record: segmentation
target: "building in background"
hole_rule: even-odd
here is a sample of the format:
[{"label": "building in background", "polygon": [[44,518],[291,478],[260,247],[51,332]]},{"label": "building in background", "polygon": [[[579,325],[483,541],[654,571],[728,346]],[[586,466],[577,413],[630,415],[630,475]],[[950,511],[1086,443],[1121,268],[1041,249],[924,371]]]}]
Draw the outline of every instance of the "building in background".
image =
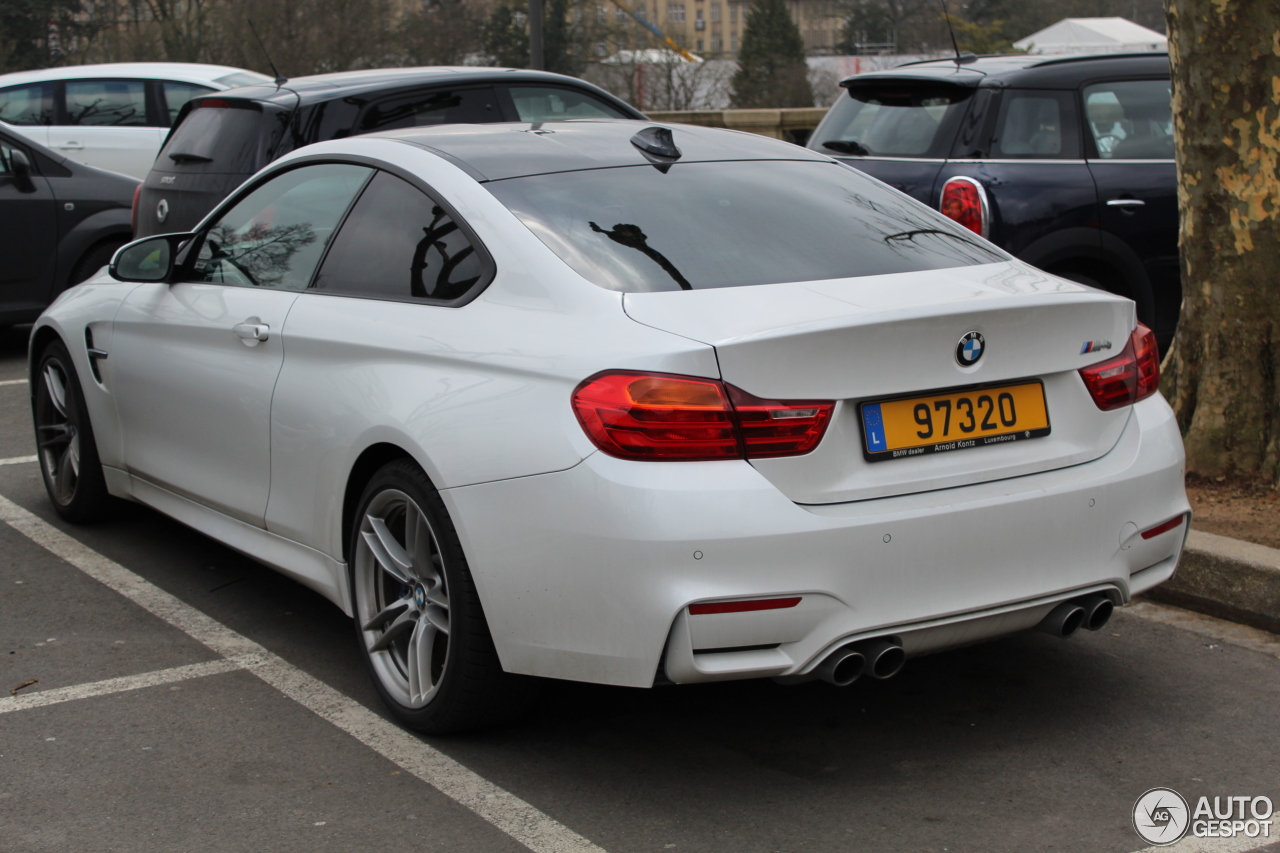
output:
[{"label": "building in background", "polygon": [[1078,55],[1143,52],[1162,52],[1167,50],[1167,40],[1164,35],[1121,17],[1102,18],[1068,18],[1013,43],[1015,48],[1034,54],[1074,54]]}]

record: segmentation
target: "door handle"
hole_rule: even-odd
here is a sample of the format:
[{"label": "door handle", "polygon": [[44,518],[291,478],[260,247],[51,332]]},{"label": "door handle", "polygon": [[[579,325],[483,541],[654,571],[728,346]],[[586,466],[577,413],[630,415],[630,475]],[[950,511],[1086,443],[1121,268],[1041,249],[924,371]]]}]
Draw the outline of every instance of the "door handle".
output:
[{"label": "door handle", "polygon": [[1106,201],[1106,205],[1112,207],[1136,207],[1145,206],[1145,201],[1133,198],[1117,198]]},{"label": "door handle", "polygon": [[56,146],[61,150],[83,150],[84,144],[76,141],[68,141]]},{"label": "door handle", "polygon": [[260,342],[268,340],[269,336],[269,326],[260,322],[255,318],[250,318],[250,320],[234,326],[232,331],[242,342],[249,346],[255,346]]}]

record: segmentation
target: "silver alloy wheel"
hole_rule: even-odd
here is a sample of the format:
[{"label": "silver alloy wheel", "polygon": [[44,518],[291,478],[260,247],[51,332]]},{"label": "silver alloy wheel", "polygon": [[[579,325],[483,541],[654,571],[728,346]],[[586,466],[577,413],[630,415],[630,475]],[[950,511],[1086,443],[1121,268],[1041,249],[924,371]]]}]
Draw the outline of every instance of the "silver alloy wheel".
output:
[{"label": "silver alloy wheel", "polygon": [[440,547],[431,523],[415,502],[406,493],[389,488],[375,495],[361,520],[354,551],[355,616],[361,626],[367,653],[382,686],[404,707],[418,709],[430,703],[439,688],[447,661],[449,633],[449,602]]},{"label": "silver alloy wheel", "polygon": [[76,409],[67,374],[58,359],[46,360],[37,392],[36,414],[39,457],[53,497],[62,506],[68,506],[75,496],[80,473],[80,437],[76,422]]}]

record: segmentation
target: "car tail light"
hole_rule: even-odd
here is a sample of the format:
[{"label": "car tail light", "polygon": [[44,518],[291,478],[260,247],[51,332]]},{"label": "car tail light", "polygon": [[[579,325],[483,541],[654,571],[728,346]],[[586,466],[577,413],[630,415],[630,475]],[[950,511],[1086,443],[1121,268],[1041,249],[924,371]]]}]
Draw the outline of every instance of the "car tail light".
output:
[{"label": "car tail light", "polygon": [[974,179],[966,177],[953,177],[944,184],[940,204],[940,211],[946,216],[982,237],[986,237],[988,233],[989,213],[985,191],[982,185]]},{"label": "car tail light", "polygon": [[207,98],[200,99],[199,106],[205,108],[228,108],[230,105],[226,99],[220,98]]},{"label": "car tail light", "polygon": [[728,390],[748,458],[761,458],[796,455],[807,453],[814,449],[822,438],[834,406],[830,401],[773,401],[759,399],[728,384]]},{"label": "car tail light", "polygon": [[721,381],[665,374],[611,371],[586,379],[573,393],[572,404],[578,420],[595,445],[608,454],[622,458],[662,461],[757,458],[796,455],[809,452],[820,442],[835,404],[830,401],[770,401],[758,399]]},{"label": "car tail light", "polygon": [[131,211],[131,232],[136,234],[137,226],[138,206],[140,194],[143,186],[140,182],[135,188],[132,200]]},{"label": "car tail light", "polygon": [[1097,406],[1104,412],[1129,405],[1155,394],[1159,385],[1159,355],[1154,333],[1144,325],[1138,324],[1121,353],[1113,358],[1085,368],[1079,371]]}]

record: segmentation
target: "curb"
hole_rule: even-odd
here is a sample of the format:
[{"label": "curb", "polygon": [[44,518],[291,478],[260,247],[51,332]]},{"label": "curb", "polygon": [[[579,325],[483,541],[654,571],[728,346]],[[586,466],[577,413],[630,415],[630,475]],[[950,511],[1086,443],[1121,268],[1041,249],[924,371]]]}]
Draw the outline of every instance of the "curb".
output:
[{"label": "curb", "polygon": [[1145,593],[1143,597],[1171,604],[1280,634],[1280,550],[1215,534],[1190,530],[1175,576],[1170,581]]}]

